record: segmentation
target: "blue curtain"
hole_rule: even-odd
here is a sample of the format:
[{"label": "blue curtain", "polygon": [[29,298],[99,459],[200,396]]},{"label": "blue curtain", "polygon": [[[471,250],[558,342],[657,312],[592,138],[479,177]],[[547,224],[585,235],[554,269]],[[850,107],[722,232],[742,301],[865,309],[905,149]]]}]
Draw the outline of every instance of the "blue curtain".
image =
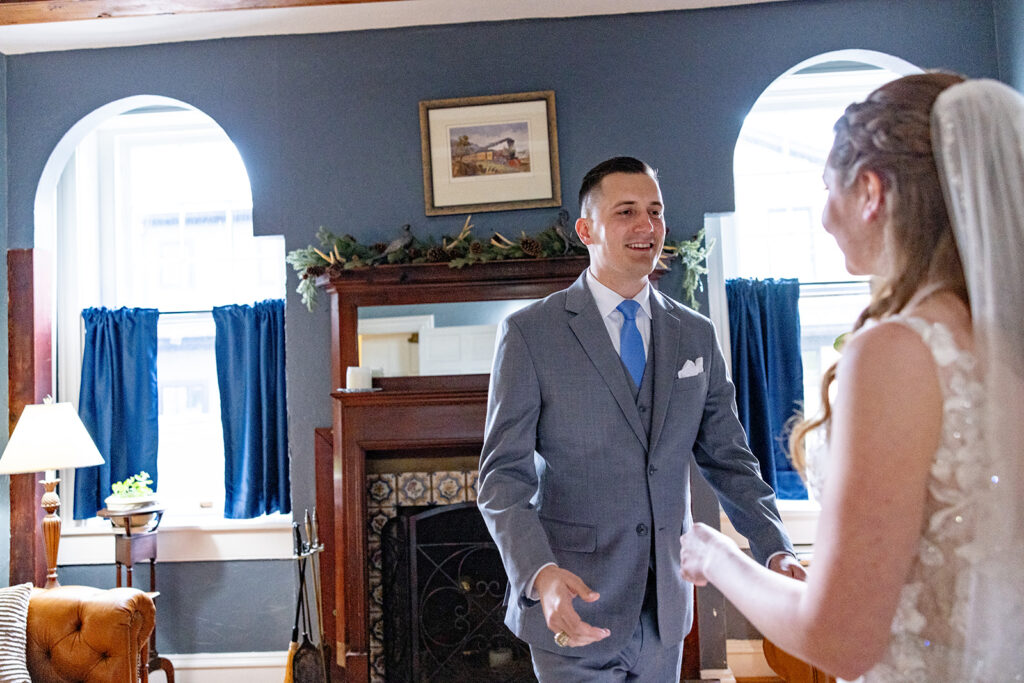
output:
[{"label": "blue curtain", "polygon": [[726,281],[726,292],[728,304],[733,381],[736,387],[737,408],[752,450],[760,463],[763,479],[773,487],[779,499],[807,499],[807,490],[788,459],[785,441],[787,421],[800,410],[803,402],[803,377],[800,346],[800,327],[798,307],[799,283],[794,279],[755,280],[734,279]]},{"label": "blue curtain", "polygon": [[158,478],[157,463],[158,440],[157,335],[158,312],[154,309],[122,309],[91,308],[83,311],[85,335],[79,404],[79,414],[105,460],[106,464],[75,470],[74,519],[92,518],[104,505],[102,500],[111,493],[111,484],[144,470],[151,475],[156,490]]},{"label": "blue curtain", "polygon": [[285,368],[284,300],[269,300],[251,305],[232,305],[213,308],[216,329],[215,348],[225,451],[225,518],[250,518],[278,511],[290,513],[290,490],[287,448],[287,422]]}]

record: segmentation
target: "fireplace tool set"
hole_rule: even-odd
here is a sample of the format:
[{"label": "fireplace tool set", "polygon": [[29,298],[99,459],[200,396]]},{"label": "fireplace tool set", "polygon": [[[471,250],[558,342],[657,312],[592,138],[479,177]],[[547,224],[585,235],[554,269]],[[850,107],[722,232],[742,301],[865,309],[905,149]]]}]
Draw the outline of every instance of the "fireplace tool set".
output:
[{"label": "fireplace tool set", "polygon": [[[304,521],[305,538],[298,522],[293,523],[293,547],[298,573],[298,593],[296,601],[295,616],[285,673],[285,683],[329,683],[326,663],[329,659],[327,647],[323,642],[323,620],[321,598],[321,582],[318,555],[325,548],[319,540],[315,507],[312,516],[306,509]],[[313,599],[316,608],[318,644],[314,645],[310,635],[312,624],[309,603],[307,576],[307,562],[312,573]],[[302,628],[302,640],[300,645],[299,638],[300,624]]]}]

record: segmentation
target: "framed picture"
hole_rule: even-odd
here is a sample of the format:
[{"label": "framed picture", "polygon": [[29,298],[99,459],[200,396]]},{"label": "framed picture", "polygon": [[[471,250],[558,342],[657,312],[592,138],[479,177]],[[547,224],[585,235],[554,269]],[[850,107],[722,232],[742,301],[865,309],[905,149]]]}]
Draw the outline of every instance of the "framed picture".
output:
[{"label": "framed picture", "polygon": [[426,215],[436,215],[561,206],[554,91],[538,91],[503,95],[424,101],[419,105]]}]

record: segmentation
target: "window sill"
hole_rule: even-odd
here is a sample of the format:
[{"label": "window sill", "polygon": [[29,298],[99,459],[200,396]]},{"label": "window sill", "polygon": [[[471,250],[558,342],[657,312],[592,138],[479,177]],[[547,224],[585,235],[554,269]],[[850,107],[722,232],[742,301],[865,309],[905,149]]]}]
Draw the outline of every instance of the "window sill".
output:
[{"label": "window sill", "polygon": [[[159,562],[184,562],[291,559],[292,555],[292,530],[290,516],[281,516],[275,519],[239,520],[164,517],[157,537]],[[57,565],[81,565],[112,564],[114,560],[114,539],[117,534],[105,519],[79,526],[65,524],[62,532]]]},{"label": "window sill", "polygon": [[[790,500],[778,500],[778,507],[784,525],[794,546],[812,546],[817,532],[818,518],[820,514],[820,505],[814,501]],[[739,534],[731,524],[724,512],[720,510],[720,527],[722,532],[731,538],[742,548],[749,548],[749,543],[746,538]]]}]

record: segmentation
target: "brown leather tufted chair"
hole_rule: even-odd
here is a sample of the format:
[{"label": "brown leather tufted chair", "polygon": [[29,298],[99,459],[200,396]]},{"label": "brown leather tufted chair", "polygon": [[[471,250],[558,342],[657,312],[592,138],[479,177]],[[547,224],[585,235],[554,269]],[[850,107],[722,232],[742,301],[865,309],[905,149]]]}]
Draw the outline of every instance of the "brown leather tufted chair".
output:
[{"label": "brown leather tufted chair", "polygon": [[118,588],[107,590],[83,586],[63,586],[53,589],[34,589],[30,600],[27,630],[27,663],[33,682],[44,683],[147,683],[148,638],[155,624],[155,608],[152,598],[135,588]]}]

